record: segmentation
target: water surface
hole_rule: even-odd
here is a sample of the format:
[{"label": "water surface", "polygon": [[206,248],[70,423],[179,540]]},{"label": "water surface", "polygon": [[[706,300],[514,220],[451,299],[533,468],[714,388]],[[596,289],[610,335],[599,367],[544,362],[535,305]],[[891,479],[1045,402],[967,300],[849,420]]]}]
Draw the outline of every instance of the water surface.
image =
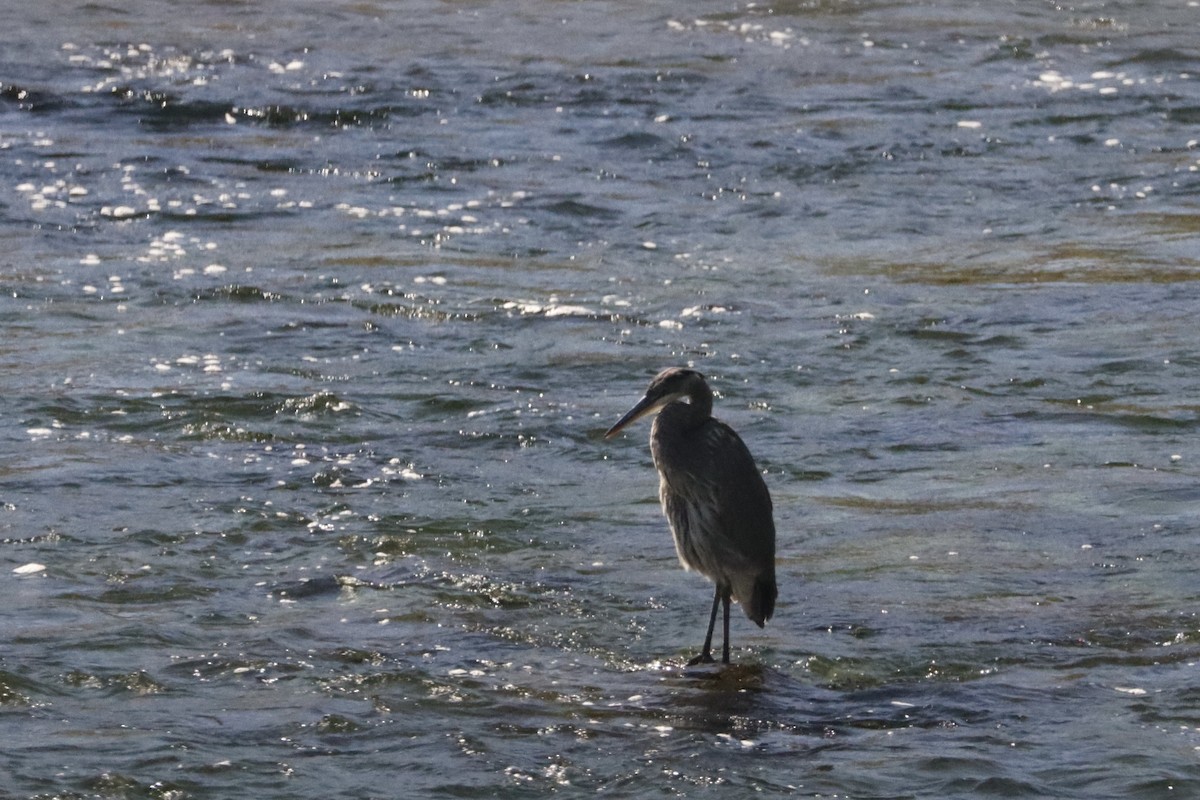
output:
[{"label": "water surface", "polygon": [[[738,790],[812,797],[1179,797],[1200,791],[1197,469],[1198,77],[1195,4],[585,3],[138,3],[121,6],[47,2],[8,16],[12,40],[0,55],[0,380],[0,584],[0,709],[6,791],[20,797],[700,796]],[[733,667],[696,673],[681,666],[701,643],[710,587],[678,567],[658,508],[644,425],[609,443],[601,438],[660,366],[693,364],[717,389],[716,414],[741,431],[767,476],[779,530],[780,606],[765,631],[735,619]]]}]

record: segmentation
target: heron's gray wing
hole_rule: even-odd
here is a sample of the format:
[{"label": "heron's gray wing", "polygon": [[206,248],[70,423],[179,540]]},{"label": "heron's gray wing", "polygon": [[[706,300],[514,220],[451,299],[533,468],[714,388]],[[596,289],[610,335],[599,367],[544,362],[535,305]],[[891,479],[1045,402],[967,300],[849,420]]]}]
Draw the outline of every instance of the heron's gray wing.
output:
[{"label": "heron's gray wing", "polygon": [[710,473],[703,480],[713,493],[719,532],[730,539],[730,543],[752,563],[765,566],[774,563],[775,537],[772,503],[767,486],[746,445],[731,427],[712,419],[704,428],[701,439],[708,455],[704,461]]}]

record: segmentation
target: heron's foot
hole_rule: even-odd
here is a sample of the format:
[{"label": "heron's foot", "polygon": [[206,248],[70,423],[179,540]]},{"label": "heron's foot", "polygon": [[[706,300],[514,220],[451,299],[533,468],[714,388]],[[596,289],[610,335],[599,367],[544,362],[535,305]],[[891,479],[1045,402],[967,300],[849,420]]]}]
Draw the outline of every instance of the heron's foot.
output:
[{"label": "heron's foot", "polygon": [[716,663],[710,652],[706,650],[693,658],[687,662],[687,666],[695,666],[701,664],[705,664]]}]

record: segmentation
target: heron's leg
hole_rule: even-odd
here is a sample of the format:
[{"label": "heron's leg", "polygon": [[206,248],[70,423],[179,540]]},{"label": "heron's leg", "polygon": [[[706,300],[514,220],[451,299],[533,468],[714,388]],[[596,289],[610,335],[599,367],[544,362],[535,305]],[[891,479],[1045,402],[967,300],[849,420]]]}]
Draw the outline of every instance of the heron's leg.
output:
[{"label": "heron's leg", "polygon": [[[717,616],[718,608],[722,598],[721,588],[717,587],[714,597],[707,634],[701,654],[693,658],[688,662],[688,666],[693,666],[702,663],[714,663],[711,653],[711,648],[712,638]],[[728,622],[728,607],[726,604],[726,623]],[[728,625],[726,624],[726,640],[728,632]],[[728,645],[726,643],[726,662],[727,660],[727,649]]]},{"label": "heron's leg", "polygon": [[730,664],[730,645],[729,641],[730,623],[730,596],[727,594],[722,597],[723,613],[723,663]]}]

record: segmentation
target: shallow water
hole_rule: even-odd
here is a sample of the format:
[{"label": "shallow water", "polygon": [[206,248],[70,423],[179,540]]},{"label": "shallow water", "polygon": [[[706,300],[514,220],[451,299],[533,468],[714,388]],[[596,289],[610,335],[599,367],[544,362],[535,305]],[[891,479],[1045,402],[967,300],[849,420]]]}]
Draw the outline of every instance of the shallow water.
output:
[{"label": "shallow water", "polygon": [[[1194,4],[591,3],[341,3],[179,4],[141,1],[123,6],[44,3],[9,16],[16,35],[0,54],[0,376],[0,585],[0,692],[5,790],[17,797],[427,797],[709,795],[729,788],[812,797],[1181,797],[1200,792],[1197,386],[1200,68]],[[601,437],[664,364],[698,367],[718,391],[717,414],[742,432],[775,496],[781,603],[765,631],[736,618],[730,669],[684,670],[703,637],[710,587],[679,569],[657,504],[644,424],[610,443]]]}]

